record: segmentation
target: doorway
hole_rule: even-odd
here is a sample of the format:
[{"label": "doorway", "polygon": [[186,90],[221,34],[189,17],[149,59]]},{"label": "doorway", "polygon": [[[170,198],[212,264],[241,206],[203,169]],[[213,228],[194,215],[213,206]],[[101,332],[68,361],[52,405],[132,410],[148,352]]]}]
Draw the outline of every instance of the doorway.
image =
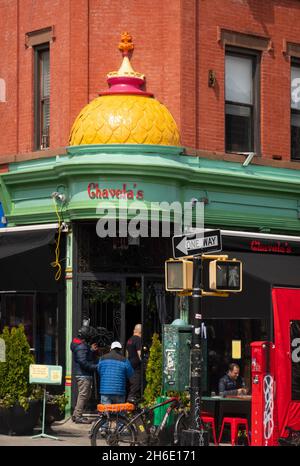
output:
[{"label": "doorway", "polygon": [[124,349],[127,340],[131,334],[134,325],[141,322],[141,305],[142,301],[141,284],[141,279],[138,277],[112,277],[108,275],[103,276],[99,275],[92,277],[85,277],[80,280],[79,293],[81,297],[81,320],[90,319],[90,325],[98,329],[102,336],[103,346],[101,349],[103,353],[107,352],[112,341],[120,341]]},{"label": "doorway", "polygon": [[107,330],[103,341],[109,346],[112,341],[119,340],[124,348],[127,341],[132,334],[134,327],[137,323],[142,323],[143,329],[142,342],[144,347],[150,348],[153,332],[161,335],[162,325],[171,323],[174,318],[174,295],[165,291],[164,276],[151,274],[129,274],[125,275],[109,274],[86,274],[79,274],[78,293],[79,312],[77,325],[79,329],[84,319],[90,319],[90,326]]},{"label": "doorway", "polygon": [[[78,274],[77,301],[79,305],[77,317],[74,321],[75,331],[82,325],[83,320],[89,319],[91,326],[97,328],[101,337],[101,343],[99,351],[100,357],[109,351],[111,342],[116,340],[121,342],[125,352],[126,343],[133,332],[134,326],[138,323],[142,323],[142,380],[141,393],[143,393],[145,385],[145,370],[153,335],[156,331],[161,337],[162,325],[170,323],[174,320],[174,308],[175,300],[174,295],[165,291],[164,275],[148,274],[121,274],[107,273],[103,274],[87,273]],[[93,395],[90,401],[90,409],[93,410],[98,398],[98,379],[97,376],[94,380],[94,388]],[[76,399],[74,391],[72,400]]]}]

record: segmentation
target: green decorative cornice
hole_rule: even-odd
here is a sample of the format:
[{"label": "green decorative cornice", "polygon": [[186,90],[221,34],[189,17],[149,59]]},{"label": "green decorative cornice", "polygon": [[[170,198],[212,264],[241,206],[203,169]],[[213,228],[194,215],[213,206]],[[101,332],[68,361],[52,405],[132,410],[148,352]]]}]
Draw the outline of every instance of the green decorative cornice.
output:
[{"label": "green decorative cornice", "polygon": [[135,154],[152,154],[172,156],[172,155],[177,156],[184,153],[184,147],[176,146],[168,146],[145,144],[141,145],[137,144],[92,144],[90,145],[86,145],[68,146],[66,149],[68,154],[77,156],[79,155],[104,154],[113,154],[118,153],[134,155]]},{"label": "green decorative cornice", "polygon": [[14,163],[10,164],[10,172],[1,175],[10,179],[9,184],[18,183],[21,178],[24,183],[34,182],[42,178],[46,172],[48,180],[55,180],[67,176],[90,175],[92,171],[103,175],[107,174],[114,175],[141,175],[145,177],[162,178],[169,178],[180,181],[198,184],[199,182],[211,185],[238,187],[248,189],[277,192],[297,192],[300,188],[300,171],[255,165],[244,167],[239,163],[220,161],[182,155],[183,148],[164,146],[119,145],[110,145],[72,146],[67,148],[68,154],[54,158],[35,161]]},{"label": "green decorative cornice", "polygon": [[289,169],[281,169],[269,166],[251,165],[244,167],[239,163],[186,156],[182,147],[143,145],[106,145],[73,146],[67,148],[67,154],[50,158],[9,164],[9,172],[0,175],[0,195],[9,224],[43,223],[56,220],[51,197],[51,193],[58,190],[66,193],[68,201],[64,209],[65,221],[81,219],[97,219],[96,206],[102,200],[90,199],[87,194],[88,183],[98,183],[100,187],[121,188],[124,183],[130,187],[135,183],[144,193],[145,203],[164,201],[188,201],[193,197],[206,198],[205,221],[210,225],[257,229],[262,227],[294,233],[300,231],[300,171]]}]

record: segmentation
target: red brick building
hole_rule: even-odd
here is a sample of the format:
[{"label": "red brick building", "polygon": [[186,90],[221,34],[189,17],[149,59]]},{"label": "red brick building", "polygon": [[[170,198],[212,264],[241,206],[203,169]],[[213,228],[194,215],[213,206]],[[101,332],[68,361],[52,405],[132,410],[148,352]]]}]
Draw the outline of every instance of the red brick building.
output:
[{"label": "red brick building", "polygon": [[[118,67],[120,60],[116,47],[120,32],[127,30],[133,35],[135,46],[132,61],[133,67],[146,73],[147,87],[172,113],[180,130],[182,145],[205,152],[205,156],[243,161],[245,157],[225,155],[225,54],[229,47],[234,47],[237,52],[246,54],[255,51],[257,71],[256,146],[248,149],[263,155],[253,163],[273,163],[277,166],[297,168],[297,164],[291,164],[291,120],[291,62],[300,56],[300,34],[298,26],[300,18],[300,5],[298,0],[265,1],[255,0],[142,0],[84,0],[66,1],[2,0],[0,4],[0,77],[1,81],[0,104],[1,127],[6,129],[0,139],[0,159],[2,163],[60,154],[68,143],[70,127],[81,108],[107,86],[105,80],[107,72]],[[50,126],[44,145],[47,149],[40,151],[41,139],[35,133],[41,131],[35,94],[39,92],[35,70],[39,46],[46,43],[50,48],[49,78]]]},{"label": "red brick building", "polygon": [[[72,365],[69,343],[84,320],[89,319],[92,326],[108,329],[113,339],[125,344],[135,323],[142,322],[144,343],[150,344],[152,334],[177,317],[188,319],[188,302],[179,304],[177,296],[165,292],[164,262],[173,255],[171,238],[160,234],[131,241],[133,237],[101,237],[97,233],[98,203],[103,206],[108,198],[113,206],[121,193],[129,191],[132,201],[139,192],[146,205],[175,201],[192,206],[200,200],[205,209],[205,228],[222,230],[222,251],[243,261],[243,292],[224,300],[214,297],[206,299],[203,311],[209,333],[206,354],[213,350],[219,367],[213,374],[214,361],[207,361],[207,392],[216,391],[217,377],[233,357],[231,341],[240,341],[242,369],[249,382],[251,365],[250,342],[262,340],[274,341],[272,290],[275,286],[299,289],[300,222],[299,177],[300,144],[300,2],[296,0],[23,0],[0,0],[0,209],[0,220],[0,266],[3,272],[0,285],[1,325],[25,322],[39,363],[61,364],[65,369],[65,388],[69,394],[72,386]],[[111,116],[99,130],[98,96],[99,92],[108,90],[106,78],[108,73],[119,69],[122,58],[117,48],[121,33],[126,31],[133,36],[134,50],[130,59],[134,71],[126,74],[122,65],[118,73],[119,84],[128,78],[143,81],[138,72],[146,75],[146,92],[153,93],[158,102],[139,90],[116,92],[109,90]],[[121,134],[125,127],[131,135],[138,125],[142,135],[169,131],[168,123],[175,129],[167,142],[150,138],[148,143],[116,139],[95,144],[93,136],[109,132],[111,119]],[[164,128],[155,109],[144,123],[143,99],[159,108],[161,101],[171,113]],[[132,99],[128,107],[120,105],[120,92]],[[70,130],[78,114],[74,141],[69,145]],[[85,140],[79,131],[82,120],[88,121]],[[58,232],[62,232],[60,264],[58,250]],[[104,301],[103,290],[115,299]],[[102,95],[99,99],[103,103],[109,95]],[[3,238],[12,241],[9,249]]]}]

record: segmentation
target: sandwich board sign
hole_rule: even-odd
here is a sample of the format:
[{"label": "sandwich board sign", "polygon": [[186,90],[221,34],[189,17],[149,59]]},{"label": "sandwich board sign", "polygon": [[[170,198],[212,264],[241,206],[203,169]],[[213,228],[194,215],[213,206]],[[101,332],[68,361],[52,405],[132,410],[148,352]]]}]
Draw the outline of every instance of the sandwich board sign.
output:
[{"label": "sandwich board sign", "polygon": [[45,421],[46,399],[46,384],[61,385],[62,381],[62,366],[47,365],[31,364],[29,367],[29,383],[35,383],[44,384],[43,408],[42,425],[42,430],[41,434],[36,435],[32,437],[33,439],[38,438],[50,438],[54,440],[58,440],[58,437],[51,436],[45,433]]}]

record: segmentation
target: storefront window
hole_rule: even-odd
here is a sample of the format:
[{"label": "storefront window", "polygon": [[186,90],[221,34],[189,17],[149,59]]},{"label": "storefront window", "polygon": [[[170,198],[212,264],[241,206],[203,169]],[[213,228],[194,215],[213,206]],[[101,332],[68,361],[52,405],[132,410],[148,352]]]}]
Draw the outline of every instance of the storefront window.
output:
[{"label": "storefront window", "polygon": [[16,327],[20,324],[24,324],[25,333],[31,348],[32,348],[36,363],[45,364],[58,364],[58,334],[57,315],[58,311],[57,304],[57,293],[3,293],[0,297],[1,310],[0,314],[1,330],[3,330],[3,326]]},{"label": "storefront window", "polygon": [[54,293],[40,293],[37,297],[37,311],[36,320],[37,326],[36,333],[37,335],[35,352],[36,354],[36,359],[37,363],[54,365],[58,364],[58,329],[57,322],[58,318],[57,295]]},{"label": "storefront window", "polygon": [[33,326],[34,304],[34,294],[6,294],[2,295],[1,306],[1,327],[8,326],[11,328],[16,327],[20,324],[24,325],[26,335],[30,346],[34,348],[34,330]]},{"label": "storefront window", "polygon": [[[208,392],[218,392],[218,383],[220,378],[227,372],[229,364],[233,362],[237,363],[241,369],[241,375],[245,380],[246,385],[250,390],[251,386],[251,342],[267,339],[266,320],[250,319],[209,319],[205,321],[207,329],[207,366]],[[236,346],[231,343],[238,340],[241,350],[241,359],[234,359],[233,348]]]}]

